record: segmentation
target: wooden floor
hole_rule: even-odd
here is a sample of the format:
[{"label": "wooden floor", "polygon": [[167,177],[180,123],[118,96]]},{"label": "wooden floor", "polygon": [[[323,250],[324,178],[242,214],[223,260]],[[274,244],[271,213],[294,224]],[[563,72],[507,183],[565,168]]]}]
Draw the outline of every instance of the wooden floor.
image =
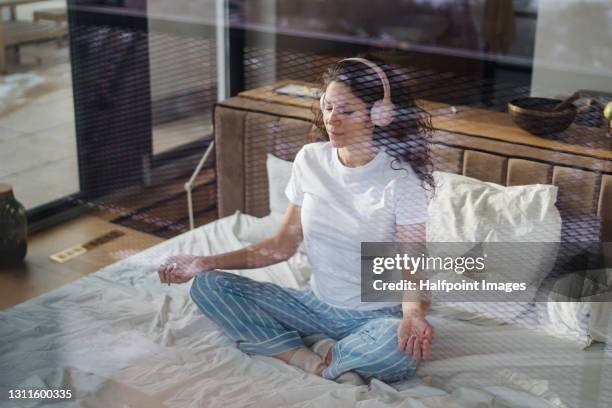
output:
[{"label": "wooden floor", "polygon": [[[8,269],[0,269],[0,309],[5,309],[76,280],[98,270],[103,267],[163,241],[161,238],[130,229],[109,222],[94,214],[80,217],[64,224],[33,235],[29,238],[27,257],[22,265]],[[126,234],[91,250],[78,257],[61,264],[49,259],[50,255],[73,246],[81,244],[106,233],[112,230],[119,230]]]},{"label": "wooden floor", "polygon": [[[164,241],[164,238],[146,232],[146,228],[136,224],[131,228],[111,222],[118,214],[108,211],[96,211],[60,225],[31,235],[28,239],[28,251],[24,263],[15,267],[0,269],[0,310],[8,308],[71,282],[96,271],[103,267]],[[166,183],[117,200],[113,204],[128,211],[132,211],[144,206],[149,206],[156,201],[166,202],[168,197],[174,197],[182,191],[184,196],[179,198],[176,208],[164,206],[155,209],[155,216],[167,220],[186,215],[186,200],[182,188],[185,178],[180,178],[179,181]],[[202,212],[201,208],[209,208],[211,201],[206,192],[210,189],[210,183],[214,181],[214,171],[206,170],[196,179],[194,194],[195,225],[200,226],[216,219],[216,207],[211,211]],[[58,263],[50,259],[49,256],[71,247],[85,243],[111,231],[120,231],[125,234],[90,250],[79,256],[64,263]],[[197,186],[209,186],[204,189],[197,189]]]}]

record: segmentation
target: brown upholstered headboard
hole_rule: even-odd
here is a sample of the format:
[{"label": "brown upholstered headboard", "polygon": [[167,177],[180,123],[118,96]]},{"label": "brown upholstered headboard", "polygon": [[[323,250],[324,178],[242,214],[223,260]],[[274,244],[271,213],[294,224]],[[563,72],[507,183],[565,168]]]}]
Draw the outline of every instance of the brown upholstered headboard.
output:
[{"label": "brown upholstered headboard", "polygon": [[[435,169],[464,175],[504,185],[520,185],[536,183],[551,183],[559,186],[558,206],[562,214],[593,215],[603,218],[602,241],[612,242],[612,162],[582,155],[467,135],[439,131],[433,136],[432,155]],[[218,207],[219,217],[230,215],[237,210],[257,216],[263,216],[269,213],[266,161],[266,153],[271,153],[282,159],[291,160],[306,141],[311,127],[312,112],[308,109],[271,103],[236,97],[217,105],[214,112],[218,193]]]}]

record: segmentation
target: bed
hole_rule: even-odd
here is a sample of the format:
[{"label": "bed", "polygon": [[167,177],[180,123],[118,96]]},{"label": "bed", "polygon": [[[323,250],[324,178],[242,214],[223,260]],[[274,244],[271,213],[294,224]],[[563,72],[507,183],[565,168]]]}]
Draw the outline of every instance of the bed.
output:
[{"label": "bed", "polygon": [[[609,407],[612,403],[612,347],[600,342],[583,351],[572,343],[523,326],[459,320],[443,311],[433,309],[430,319],[437,331],[432,360],[420,366],[413,380],[388,385],[376,380],[365,386],[341,385],[303,372],[271,357],[245,355],[209,320],[201,314],[189,298],[189,285],[161,286],[157,274],[158,265],[170,254],[189,253],[202,255],[237,249],[247,244],[240,234],[270,210],[264,156],[268,153],[289,160],[304,142],[310,129],[308,111],[294,107],[265,106],[239,97],[218,105],[215,111],[216,164],[218,181],[219,220],[169,240],[72,283],[0,313],[0,383],[3,406],[162,407],[354,407]],[[444,160],[438,160],[449,171],[495,178],[495,172],[483,170],[495,168],[497,156],[503,158],[503,181],[518,182],[528,168],[534,178],[533,166],[525,155],[508,156],[512,151],[471,150],[467,141],[451,135],[439,135],[437,149],[445,149]],[[306,257],[299,252],[288,261],[270,267],[235,273],[295,288],[305,287],[309,272]],[[72,389],[73,399],[64,401],[8,400],[8,389]],[[610,180],[598,174],[597,182],[604,183],[589,200],[594,200],[591,210],[610,209]],[[558,167],[554,162],[536,161],[537,166]],[[565,172],[555,170],[546,176],[577,170],[568,166]],[[575,193],[566,204],[575,207]]]}]

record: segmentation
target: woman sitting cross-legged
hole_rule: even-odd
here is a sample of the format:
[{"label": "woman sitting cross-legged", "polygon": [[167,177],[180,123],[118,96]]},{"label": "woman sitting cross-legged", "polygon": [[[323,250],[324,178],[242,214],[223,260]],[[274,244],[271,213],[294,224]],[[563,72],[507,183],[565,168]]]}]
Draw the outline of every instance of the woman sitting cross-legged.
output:
[{"label": "woman sitting cross-legged", "polygon": [[[418,362],[430,356],[434,332],[426,317],[429,302],[422,296],[403,302],[361,302],[361,242],[424,241],[424,225],[427,215],[426,188],[432,187],[427,141],[429,126],[428,115],[418,107],[399,73],[369,60],[350,57],[337,63],[324,74],[320,111],[314,119],[324,141],[306,144],[296,156],[286,194],[290,201],[281,226],[274,236],[240,250],[212,256],[179,255],[168,258],[158,271],[162,283],[185,283],[195,277],[191,289],[192,299],[203,313],[220,326],[243,352],[272,356],[327,379],[358,384],[371,378],[392,382],[412,377]],[[285,288],[217,270],[265,267],[286,260],[294,254],[303,240],[312,270],[310,289],[303,291]],[[303,337],[321,334],[328,337],[307,348]]]}]

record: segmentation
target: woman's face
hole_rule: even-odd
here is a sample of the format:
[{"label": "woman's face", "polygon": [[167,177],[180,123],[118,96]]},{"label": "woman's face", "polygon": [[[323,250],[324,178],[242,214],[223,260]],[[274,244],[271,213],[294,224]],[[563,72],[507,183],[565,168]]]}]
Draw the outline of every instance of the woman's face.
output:
[{"label": "woman's face", "polygon": [[373,136],[373,126],[370,120],[370,116],[363,101],[352,93],[349,87],[340,82],[332,81],[327,87],[323,103],[323,121],[331,142],[334,147],[339,148],[371,141]]}]

